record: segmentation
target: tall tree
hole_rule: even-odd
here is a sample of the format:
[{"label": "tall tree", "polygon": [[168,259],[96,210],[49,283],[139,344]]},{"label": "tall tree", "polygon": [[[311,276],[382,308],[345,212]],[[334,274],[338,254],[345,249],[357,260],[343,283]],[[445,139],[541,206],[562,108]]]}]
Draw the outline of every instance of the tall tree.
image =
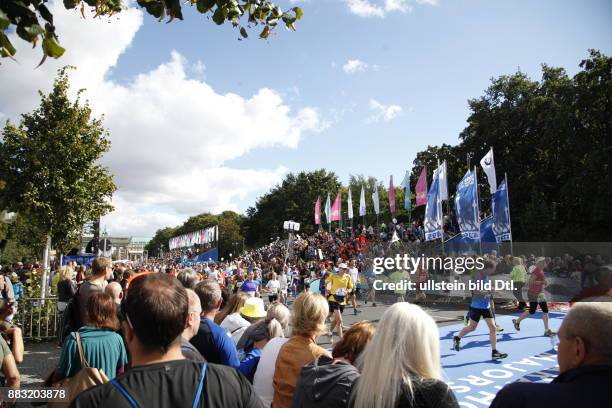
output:
[{"label": "tall tree", "polygon": [[40,92],[41,100],[40,106],[32,112],[23,115],[19,126],[7,121],[3,129],[0,144],[0,207],[23,215],[48,237],[59,251],[67,250],[78,240],[81,229],[87,221],[98,218],[113,209],[109,201],[116,188],[108,169],[99,164],[99,160],[110,147],[107,132],[102,125],[101,119],[92,118],[92,112],[87,102],[82,103],[79,96],[72,102],[68,96],[69,82],[66,67],[59,70],[51,92],[47,95]]},{"label": "tall tree", "polygon": [[269,243],[271,238],[283,235],[282,225],[283,221],[291,220],[301,223],[300,231],[304,233],[311,233],[317,230],[314,224],[314,206],[317,196],[321,196],[322,203],[329,192],[333,197],[339,190],[341,186],[336,175],[332,172],[321,169],[311,172],[301,172],[297,174],[289,173],[282,183],[258,199],[255,206],[248,209],[247,214],[248,218],[245,224],[247,241],[250,245]]}]

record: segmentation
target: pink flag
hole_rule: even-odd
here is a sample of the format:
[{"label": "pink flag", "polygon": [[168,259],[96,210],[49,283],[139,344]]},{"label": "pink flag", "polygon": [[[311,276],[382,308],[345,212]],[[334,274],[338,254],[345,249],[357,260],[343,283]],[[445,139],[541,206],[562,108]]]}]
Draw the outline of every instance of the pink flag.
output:
[{"label": "pink flag", "polygon": [[331,221],[340,221],[340,192],[338,192],[333,204],[331,208]]},{"label": "pink flag", "polygon": [[427,205],[427,170],[424,166],[422,171],[417,182],[415,190],[416,196],[416,206]]},{"label": "pink flag", "polygon": [[390,177],[388,198],[390,210],[391,214],[394,214],[396,209],[395,202],[396,200],[394,187],[393,182],[393,176],[391,175]]},{"label": "pink flag", "polygon": [[321,206],[320,197],[319,195],[315,204],[314,215],[315,223],[316,225],[320,225],[321,223]]}]

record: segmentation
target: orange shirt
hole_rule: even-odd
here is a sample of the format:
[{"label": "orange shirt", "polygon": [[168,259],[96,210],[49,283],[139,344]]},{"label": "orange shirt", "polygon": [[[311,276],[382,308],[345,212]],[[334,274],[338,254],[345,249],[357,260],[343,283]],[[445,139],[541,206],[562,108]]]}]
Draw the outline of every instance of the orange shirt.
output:
[{"label": "orange shirt", "polygon": [[303,366],[313,361],[317,358],[324,355],[331,357],[329,352],[316,344],[313,339],[305,336],[298,335],[292,337],[281,347],[276,362],[273,380],[274,396],[272,404],[272,408],[291,408],[293,397],[298,379]]}]

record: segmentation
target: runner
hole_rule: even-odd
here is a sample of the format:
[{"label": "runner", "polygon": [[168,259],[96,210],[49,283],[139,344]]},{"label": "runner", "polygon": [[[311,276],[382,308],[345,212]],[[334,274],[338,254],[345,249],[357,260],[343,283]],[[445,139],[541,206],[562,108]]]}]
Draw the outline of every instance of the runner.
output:
[{"label": "runner", "polygon": [[[492,293],[485,291],[473,291],[472,300],[469,313],[469,324],[461,330],[458,334],[453,337],[453,344],[456,351],[460,351],[460,345],[461,339],[467,334],[475,330],[478,325],[480,318],[483,317],[489,329],[489,334],[492,351],[492,359],[505,359],[508,355],[497,350],[496,326],[491,309],[491,303]],[[483,271],[477,273],[475,277],[475,282],[483,284],[489,280],[488,276],[495,271],[495,263],[489,260],[484,262],[484,267]]]},{"label": "runner", "polygon": [[344,263],[340,263],[338,274],[332,274],[326,279],[326,284],[328,295],[329,310],[333,315],[329,335],[331,344],[333,344],[333,332],[336,327],[338,335],[341,339],[343,330],[342,321],[342,315],[346,301],[346,297],[348,293],[353,287],[352,278],[347,274],[348,270],[348,266]]},{"label": "runner", "polygon": [[355,260],[350,260],[350,267],[348,271],[352,281],[353,289],[349,293],[349,299],[353,307],[354,315],[362,312],[357,309],[357,299],[359,292],[358,283],[359,285],[359,270],[357,269]]},{"label": "runner", "polygon": [[270,303],[274,303],[274,302],[278,301],[278,295],[280,288],[281,284],[277,278],[277,274],[274,272],[272,272],[271,277],[271,279],[267,282],[266,287],[266,289],[268,293],[268,298]]},{"label": "runner", "polygon": [[512,321],[516,330],[520,332],[520,322],[530,315],[534,315],[538,306],[542,312],[542,319],[545,329],[544,336],[553,337],[556,333],[549,328],[548,306],[544,292],[544,287],[547,285],[543,268],[546,266],[546,261],[544,257],[541,257],[536,260],[536,264],[531,274],[528,284],[528,291],[529,309],[524,311],[519,317],[518,319],[513,319]]}]

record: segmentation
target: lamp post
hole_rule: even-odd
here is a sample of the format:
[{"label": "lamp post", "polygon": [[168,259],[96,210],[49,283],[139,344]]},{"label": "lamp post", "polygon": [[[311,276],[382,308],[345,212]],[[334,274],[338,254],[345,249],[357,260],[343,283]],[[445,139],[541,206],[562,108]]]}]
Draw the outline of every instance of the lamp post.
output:
[{"label": "lamp post", "polygon": [[283,229],[289,233],[286,252],[285,254],[284,263],[286,263],[289,255],[289,249],[291,246],[293,238],[294,232],[298,232],[300,229],[300,224],[296,222],[292,221],[285,221],[283,224]]}]

